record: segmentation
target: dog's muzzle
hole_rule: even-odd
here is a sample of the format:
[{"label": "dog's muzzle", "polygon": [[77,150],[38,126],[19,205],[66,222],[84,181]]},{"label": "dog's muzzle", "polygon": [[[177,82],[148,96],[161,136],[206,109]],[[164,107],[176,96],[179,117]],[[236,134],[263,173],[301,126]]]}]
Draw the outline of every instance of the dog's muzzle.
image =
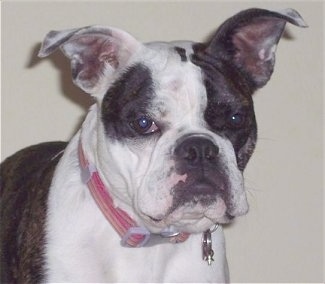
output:
[{"label": "dog's muzzle", "polygon": [[178,140],[174,152],[174,158],[176,166],[176,172],[181,175],[186,175],[187,177],[185,182],[177,185],[174,189],[174,193],[177,195],[182,195],[180,200],[187,201],[195,200],[205,203],[210,203],[211,201],[215,201],[216,194],[223,192],[226,186],[226,181],[223,174],[221,164],[219,157],[219,148],[210,136],[205,134],[188,134]]}]

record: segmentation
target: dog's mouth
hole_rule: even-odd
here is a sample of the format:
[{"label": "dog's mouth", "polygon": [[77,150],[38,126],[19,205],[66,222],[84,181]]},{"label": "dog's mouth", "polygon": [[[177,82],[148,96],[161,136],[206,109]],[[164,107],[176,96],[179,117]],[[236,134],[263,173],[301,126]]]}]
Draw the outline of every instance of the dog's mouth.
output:
[{"label": "dog's mouth", "polygon": [[169,208],[166,213],[154,215],[148,214],[145,215],[146,223],[155,228],[163,228],[171,226],[175,227],[180,231],[191,233],[200,233],[208,229],[216,223],[223,224],[231,222],[235,217],[229,211],[228,213],[226,204],[222,198],[216,198],[216,196],[212,202],[207,196],[201,196],[199,195],[192,198],[192,200],[188,202],[183,202],[177,206],[174,205]]},{"label": "dog's mouth", "polygon": [[153,190],[147,196],[147,202],[142,202],[138,204],[139,212],[146,227],[153,232],[157,232],[167,227],[172,226],[183,232],[194,233],[200,233],[208,229],[216,223],[223,224],[229,223],[236,217],[245,214],[248,208],[245,192],[241,183],[231,183],[227,175],[221,173],[213,175],[206,171],[202,173],[196,172],[173,176],[172,182],[166,182],[167,187],[161,187],[156,191],[156,195],[152,195]]},{"label": "dog's mouth", "polygon": [[155,218],[151,216],[147,215],[148,218],[152,221],[156,223],[162,222],[164,218]]},{"label": "dog's mouth", "polygon": [[[165,217],[157,218],[147,215],[147,218],[156,223],[159,223],[164,221]],[[225,224],[226,223],[230,222],[236,217],[232,215],[227,212],[226,211],[224,218],[224,220],[226,220]]]}]

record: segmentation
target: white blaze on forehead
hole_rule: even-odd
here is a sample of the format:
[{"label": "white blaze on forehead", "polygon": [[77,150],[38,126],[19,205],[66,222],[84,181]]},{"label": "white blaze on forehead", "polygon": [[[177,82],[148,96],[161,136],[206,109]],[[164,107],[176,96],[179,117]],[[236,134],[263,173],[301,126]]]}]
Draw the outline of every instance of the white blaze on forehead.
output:
[{"label": "white blaze on forehead", "polygon": [[174,128],[178,126],[175,123],[200,127],[205,124],[203,117],[203,114],[207,104],[207,100],[206,91],[200,69],[189,61],[181,62],[180,57],[175,50],[170,49],[168,53],[161,54],[160,64],[154,64],[150,63],[149,67],[151,70],[153,79],[155,86],[155,93],[151,111],[154,117],[157,116],[158,120],[168,123],[172,123]]}]

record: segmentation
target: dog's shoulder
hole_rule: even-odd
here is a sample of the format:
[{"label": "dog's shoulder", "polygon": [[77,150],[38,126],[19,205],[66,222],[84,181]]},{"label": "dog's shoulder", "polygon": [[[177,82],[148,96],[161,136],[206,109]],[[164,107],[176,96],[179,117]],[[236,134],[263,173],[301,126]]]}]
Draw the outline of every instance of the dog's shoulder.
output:
[{"label": "dog's shoulder", "polygon": [[[43,267],[43,260],[42,243],[44,243],[44,228],[46,216],[46,204],[48,196],[48,192],[56,166],[67,144],[64,142],[47,142],[23,149],[8,158],[1,164],[0,187],[0,207],[1,239],[2,248],[0,246],[1,264],[1,282],[19,282],[28,280],[28,282],[33,283],[41,281]],[[20,267],[19,271],[16,267]]]},{"label": "dog's shoulder", "polygon": [[3,188],[3,182],[11,182],[18,183],[17,185],[25,180],[25,177],[41,169],[51,161],[55,161],[57,156],[64,150],[67,144],[66,142],[46,142],[36,145],[30,146],[19,151],[14,154],[6,159],[1,164],[1,188]]}]

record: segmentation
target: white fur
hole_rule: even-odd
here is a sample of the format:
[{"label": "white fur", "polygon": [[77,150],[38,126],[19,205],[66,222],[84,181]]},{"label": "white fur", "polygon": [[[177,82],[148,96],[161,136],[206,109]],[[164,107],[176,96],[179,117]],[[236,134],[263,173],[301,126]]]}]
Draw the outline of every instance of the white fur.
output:
[{"label": "white fur", "polygon": [[[212,138],[219,148],[219,154],[230,182],[230,192],[235,210],[232,215],[243,215],[248,209],[244,191],[242,176],[237,167],[234,151],[229,141],[207,130],[203,115],[207,100],[199,69],[189,62],[180,67],[178,55],[168,51],[171,46],[161,43],[142,46],[142,52],[137,51],[138,57],[151,69],[155,83],[155,101],[156,109],[152,109],[151,116],[171,125],[157,141],[149,141],[140,145],[136,143],[118,143],[107,138],[100,116],[101,95],[97,96],[97,103],[92,106],[81,129],[70,142],[56,170],[49,197],[46,236],[46,264],[48,272],[46,282],[190,282],[205,282],[216,283],[229,281],[223,232],[221,228],[212,234],[215,260],[210,267],[202,258],[202,232],[213,226],[215,222],[223,222],[226,209],[225,202],[220,198],[213,204],[207,207],[200,205],[190,207],[185,205],[166,217],[166,213],[172,202],[171,189],[177,180],[186,179],[186,176],[179,176],[175,173],[168,177],[167,172],[173,169],[173,161],[169,158],[177,139],[188,133],[202,133]],[[87,188],[82,182],[77,150],[80,138],[89,161],[96,166],[103,181],[113,197],[115,205],[126,211],[140,225],[146,226],[151,231],[157,233],[171,225],[179,229],[193,233],[186,242],[178,244],[165,244],[141,248],[125,248],[120,246],[120,238],[96,205]],[[149,220],[147,215],[155,217],[165,216],[163,221],[157,224]],[[106,89],[112,84],[106,80]],[[188,43],[183,43],[189,53]]]},{"label": "white fur", "polygon": [[202,260],[201,243],[202,234],[192,234],[186,242],[179,244],[164,244],[157,246],[141,248],[125,248],[120,246],[120,238],[97,207],[87,188],[80,180],[80,169],[76,150],[78,145],[80,132],[72,140],[58,166],[51,189],[48,207],[47,236],[46,257],[48,274],[45,282],[82,282],[86,283],[105,282],[188,282],[197,283],[202,282],[219,283],[228,281],[228,269],[225,254],[224,236],[221,227],[213,235],[213,248],[215,252],[214,261],[210,267]]}]

